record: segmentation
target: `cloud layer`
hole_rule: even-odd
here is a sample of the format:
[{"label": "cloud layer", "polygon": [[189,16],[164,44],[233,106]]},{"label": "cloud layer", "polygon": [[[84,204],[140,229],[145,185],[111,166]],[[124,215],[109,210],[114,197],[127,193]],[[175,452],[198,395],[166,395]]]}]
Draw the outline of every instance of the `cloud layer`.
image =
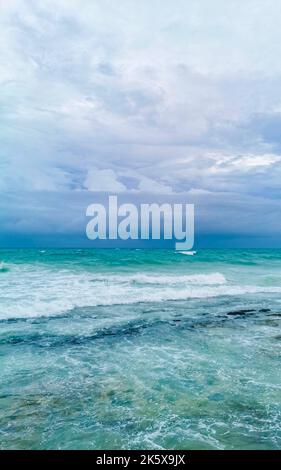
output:
[{"label": "cloud layer", "polygon": [[41,0],[12,0],[8,2],[1,0],[0,5],[0,41],[1,45],[0,74],[1,93],[0,98],[0,192],[8,194],[15,192],[44,192],[47,205],[49,192],[108,191],[131,194],[200,194],[200,201],[206,208],[211,197],[216,199],[219,212],[220,201],[237,200],[246,211],[256,203],[254,226],[258,231],[263,217],[257,210],[261,199],[275,214],[281,198],[281,115],[280,76],[281,34],[280,25],[281,3],[275,0],[212,0],[177,0],[173,2],[156,0],[124,0],[117,2],[110,0]]}]

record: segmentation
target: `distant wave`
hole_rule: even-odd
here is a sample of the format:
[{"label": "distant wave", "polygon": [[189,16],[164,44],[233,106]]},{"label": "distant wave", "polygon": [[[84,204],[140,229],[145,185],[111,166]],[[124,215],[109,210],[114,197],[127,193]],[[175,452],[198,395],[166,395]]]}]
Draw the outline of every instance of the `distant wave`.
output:
[{"label": "distant wave", "polygon": [[218,284],[224,284],[227,282],[223,274],[217,272],[213,273],[207,274],[183,275],[175,275],[171,276],[162,274],[157,276],[155,275],[141,274],[130,276],[129,280],[150,284],[158,284],[173,285],[192,284],[209,285]]}]

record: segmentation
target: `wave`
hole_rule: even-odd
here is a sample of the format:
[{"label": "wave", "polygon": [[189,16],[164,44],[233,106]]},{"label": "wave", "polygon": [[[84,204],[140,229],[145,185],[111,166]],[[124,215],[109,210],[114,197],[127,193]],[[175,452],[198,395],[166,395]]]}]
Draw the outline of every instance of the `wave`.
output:
[{"label": "wave", "polygon": [[217,272],[213,273],[207,274],[183,275],[169,275],[171,276],[161,274],[157,276],[156,275],[142,274],[132,275],[129,279],[136,282],[151,284],[175,285],[190,284],[210,285],[217,284],[224,284],[227,282],[223,274]]},{"label": "wave", "polygon": [[0,273],[8,272],[9,270],[8,266],[3,262],[0,262]]},{"label": "wave", "polygon": [[47,269],[31,268],[21,271],[15,267],[2,279],[0,287],[0,318],[5,319],[60,315],[75,308],[134,304],[207,298],[223,296],[230,296],[260,293],[281,293],[281,287],[244,285],[246,286],[229,284],[222,273],[216,272],[205,274],[181,275],[172,275],[151,273],[131,274],[114,274],[105,275],[88,272],[72,272],[67,270],[53,271]]}]

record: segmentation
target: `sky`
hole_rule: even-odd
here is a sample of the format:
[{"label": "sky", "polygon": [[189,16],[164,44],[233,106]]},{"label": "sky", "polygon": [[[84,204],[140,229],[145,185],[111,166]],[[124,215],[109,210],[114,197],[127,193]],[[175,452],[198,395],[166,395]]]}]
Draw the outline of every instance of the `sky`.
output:
[{"label": "sky", "polygon": [[196,227],[195,238],[201,247],[281,247],[281,30],[280,26],[281,2],[277,0],[122,0],[0,0],[0,247],[33,246],[90,246],[85,237],[85,213],[87,204],[100,200],[108,193],[118,194],[123,201],[179,201],[195,204]]}]

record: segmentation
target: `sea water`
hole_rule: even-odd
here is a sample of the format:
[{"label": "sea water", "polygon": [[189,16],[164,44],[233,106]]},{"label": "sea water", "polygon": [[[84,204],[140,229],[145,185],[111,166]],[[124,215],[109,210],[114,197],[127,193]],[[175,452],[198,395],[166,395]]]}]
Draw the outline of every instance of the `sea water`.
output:
[{"label": "sea water", "polygon": [[281,250],[256,251],[200,251],[193,257],[175,251],[154,250],[117,250],[0,250],[0,449],[276,449],[281,447],[281,378],[280,374],[281,316]]}]

